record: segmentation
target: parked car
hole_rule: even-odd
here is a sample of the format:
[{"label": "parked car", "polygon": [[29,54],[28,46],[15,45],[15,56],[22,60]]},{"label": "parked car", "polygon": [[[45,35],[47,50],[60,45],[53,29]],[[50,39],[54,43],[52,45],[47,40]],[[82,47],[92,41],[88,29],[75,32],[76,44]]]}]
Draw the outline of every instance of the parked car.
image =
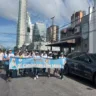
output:
[{"label": "parked car", "polygon": [[81,52],[76,52],[69,54],[67,57],[67,64],[65,64],[65,74],[71,74],[69,73],[77,75],[90,80],[93,82],[94,82],[95,86],[96,84],[96,54],[93,54]]}]

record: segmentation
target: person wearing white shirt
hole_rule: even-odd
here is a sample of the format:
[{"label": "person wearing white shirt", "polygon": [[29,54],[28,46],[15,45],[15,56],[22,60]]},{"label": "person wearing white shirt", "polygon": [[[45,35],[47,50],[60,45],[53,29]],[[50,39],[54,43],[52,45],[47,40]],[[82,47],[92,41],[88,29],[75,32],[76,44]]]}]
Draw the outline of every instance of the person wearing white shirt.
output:
[{"label": "person wearing white shirt", "polygon": [[[49,53],[47,58],[50,59],[52,59],[52,53]],[[48,77],[50,77],[50,73],[51,69],[49,67],[48,69]]]},{"label": "person wearing white shirt", "polygon": [[8,59],[9,58],[10,60],[10,57],[14,57],[14,54],[13,54],[11,49],[9,49]]},{"label": "person wearing white shirt", "polygon": [[[45,51],[42,55],[43,56],[41,57],[46,59],[48,57]],[[44,75],[46,72],[46,68],[43,68],[42,70]]]},{"label": "person wearing white shirt", "polygon": [[[34,75],[34,80],[38,79],[39,69],[40,68],[35,68],[33,69]],[[40,59],[41,58],[38,52],[36,52],[36,56],[35,54],[34,59]]]},{"label": "person wearing white shirt", "polygon": [[[0,48],[0,69],[2,68],[3,64],[3,60],[4,54],[2,50]],[[1,74],[1,70],[0,71]]]},{"label": "person wearing white shirt", "polygon": [[[8,64],[11,57],[14,57],[14,54],[13,54],[11,49],[9,49],[8,57],[6,59],[8,62]],[[8,77],[7,81],[11,81],[12,74],[12,70],[9,70],[9,63],[8,66],[8,70],[7,68],[8,73]]]},{"label": "person wearing white shirt", "polygon": [[[62,58],[64,62],[64,67],[67,61],[66,60],[66,58],[63,53],[61,53],[59,58]],[[60,74],[62,81],[64,77],[63,75],[64,73],[64,68],[62,69],[61,67],[61,71]]]}]

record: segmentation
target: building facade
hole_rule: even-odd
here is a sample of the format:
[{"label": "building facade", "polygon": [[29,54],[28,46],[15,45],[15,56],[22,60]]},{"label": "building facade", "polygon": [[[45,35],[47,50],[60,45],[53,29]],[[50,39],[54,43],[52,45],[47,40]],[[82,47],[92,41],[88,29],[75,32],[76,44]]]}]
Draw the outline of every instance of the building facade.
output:
[{"label": "building facade", "polygon": [[31,43],[33,42],[33,32],[34,24],[32,24],[31,19],[28,12],[27,13],[27,31],[25,37],[25,45],[27,46]]},{"label": "building facade", "polygon": [[58,41],[59,37],[59,26],[54,25],[52,26],[51,26],[47,28],[47,32],[46,36],[47,38],[46,37],[47,41],[48,42],[54,42]]},{"label": "building facade", "polygon": [[38,22],[34,25],[33,36],[33,42],[37,42],[38,41],[42,42],[46,42],[46,25],[43,23]]},{"label": "building facade", "polygon": [[81,27],[81,48],[82,50],[81,51],[85,52],[89,52],[89,15],[87,15],[82,18]]},{"label": "building facade", "polygon": [[71,19],[71,26],[73,29],[76,25],[80,24],[81,21],[83,16],[85,15],[85,11],[77,11],[79,12],[74,12],[76,13],[72,14]]},{"label": "building facade", "polygon": [[94,6],[90,7],[89,10],[89,53],[96,53],[96,0],[94,0]]},{"label": "building facade", "polygon": [[[75,44],[74,49],[75,51],[79,51],[88,52],[89,46],[88,48],[89,42],[89,36],[88,38],[89,34],[88,36],[89,32],[89,15],[85,15],[84,11],[79,11],[75,13],[71,16],[71,26],[68,27],[61,30],[61,41],[63,41],[67,42],[68,45],[70,45],[70,43],[74,43]],[[73,46],[69,46],[72,47],[70,49],[70,53],[71,51],[71,49]]]},{"label": "building facade", "polygon": [[18,48],[23,47],[21,46],[25,44],[25,36],[27,29],[27,25],[26,21],[27,17],[27,0],[19,0],[19,10],[18,19],[17,32],[17,38],[16,45]]}]

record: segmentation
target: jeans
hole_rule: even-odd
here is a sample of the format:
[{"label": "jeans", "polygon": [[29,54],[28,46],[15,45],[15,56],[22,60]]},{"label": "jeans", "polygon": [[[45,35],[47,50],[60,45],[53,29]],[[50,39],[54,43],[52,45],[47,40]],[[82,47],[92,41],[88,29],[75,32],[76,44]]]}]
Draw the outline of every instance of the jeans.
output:
[{"label": "jeans", "polygon": [[46,72],[46,68],[44,68],[42,70],[44,74]]},{"label": "jeans", "polygon": [[61,80],[64,76],[63,77],[64,74],[64,69],[61,69],[60,76],[61,74]]},{"label": "jeans", "polygon": [[39,68],[34,68],[33,70],[34,76],[38,75],[39,71]]},{"label": "jeans", "polygon": [[10,71],[9,69],[9,65],[5,65],[6,77],[11,77],[12,75],[11,69]]},{"label": "jeans", "polygon": [[48,75],[50,78],[50,73],[51,69],[49,67],[48,69]]}]

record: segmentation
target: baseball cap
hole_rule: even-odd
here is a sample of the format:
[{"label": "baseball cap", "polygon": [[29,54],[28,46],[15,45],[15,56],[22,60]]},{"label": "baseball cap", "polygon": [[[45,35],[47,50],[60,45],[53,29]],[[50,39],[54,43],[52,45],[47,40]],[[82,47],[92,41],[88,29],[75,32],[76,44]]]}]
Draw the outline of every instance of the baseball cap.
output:
[{"label": "baseball cap", "polygon": [[62,55],[64,55],[62,51],[61,54]]},{"label": "baseball cap", "polygon": [[9,51],[12,51],[12,49],[9,49]]}]

